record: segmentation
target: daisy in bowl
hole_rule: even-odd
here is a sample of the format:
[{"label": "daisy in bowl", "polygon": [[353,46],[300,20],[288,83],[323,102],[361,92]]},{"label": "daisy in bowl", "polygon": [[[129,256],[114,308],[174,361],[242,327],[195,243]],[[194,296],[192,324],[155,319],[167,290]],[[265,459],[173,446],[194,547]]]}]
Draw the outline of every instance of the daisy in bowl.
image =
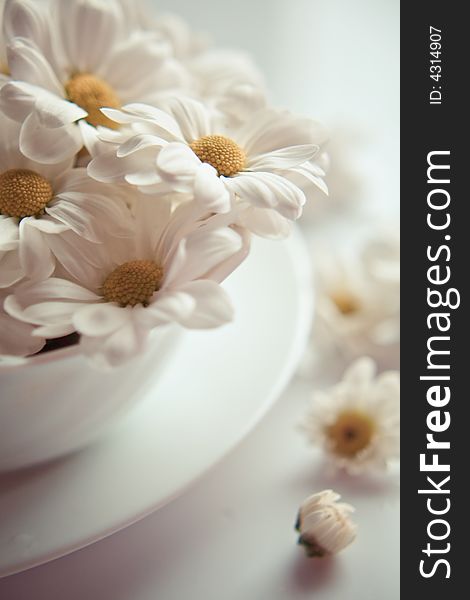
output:
[{"label": "daisy in bowl", "polygon": [[346,370],[341,381],[329,390],[316,393],[311,411],[303,423],[302,428],[312,444],[321,447],[325,452],[332,466],[355,474],[387,468],[391,461],[399,458],[399,373],[395,371],[388,371],[376,376],[376,366],[373,360],[367,357],[361,357]]},{"label": "daisy in bowl", "polygon": [[[0,105],[9,117],[23,124],[21,134],[21,151],[33,160],[47,163],[58,162],[77,153],[83,147],[80,122],[114,128],[116,124],[99,111],[102,106],[117,108],[131,101],[151,101],[180,87],[186,79],[185,69],[172,55],[170,45],[154,33],[137,30],[129,32],[122,7],[118,0],[52,0],[34,10],[23,10],[24,33],[19,37],[12,24],[25,0],[6,0],[4,15],[4,30],[13,32],[6,38],[8,62],[11,80],[3,85],[0,94]],[[46,41],[27,35],[27,31],[40,29],[38,22],[48,17],[49,29]],[[43,141],[48,141],[46,150]]]},{"label": "daisy in bowl", "polygon": [[74,244],[80,244],[81,238],[91,243],[83,246],[82,261],[94,261],[94,247],[99,240],[104,230],[118,237],[128,235],[128,224],[132,216],[115,186],[106,187],[89,178],[85,169],[73,168],[71,160],[48,165],[35,162],[22,155],[19,149],[19,125],[0,113],[0,126],[2,133],[0,141],[0,288],[8,287],[25,277],[40,279],[48,277]]},{"label": "daisy in bowl", "polygon": [[120,124],[130,126],[135,130],[125,142],[118,144],[109,152],[92,160],[88,168],[90,175],[99,181],[108,182],[125,181],[137,186],[142,192],[162,195],[170,191],[193,194],[195,201],[208,211],[224,213],[236,209],[237,214],[249,207],[273,210],[286,219],[295,220],[300,216],[305,199],[303,187],[312,183],[325,189],[321,171],[314,162],[323,138],[323,131],[315,122],[272,109],[266,109],[256,112],[242,126],[228,127],[217,113],[195,100],[175,98],[171,103],[171,113],[143,104],[131,104],[119,109],[101,109],[106,117]]},{"label": "daisy in bowl", "polygon": [[108,241],[97,249],[95,264],[86,264],[86,274],[80,264],[80,246],[67,268],[75,280],[53,277],[41,282],[21,284],[5,302],[5,308],[12,317],[37,326],[34,335],[49,338],[63,336],[75,331],[79,333],[82,351],[96,365],[104,368],[118,365],[134,357],[145,349],[150,331],[156,327],[175,322],[189,328],[210,328],[220,326],[232,319],[233,311],[229,298],[218,283],[242,261],[248,250],[244,247],[244,238],[235,230],[203,217],[188,203],[173,209],[170,200],[155,201],[144,199],[136,205],[136,228],[134,238],[114,244]]}]

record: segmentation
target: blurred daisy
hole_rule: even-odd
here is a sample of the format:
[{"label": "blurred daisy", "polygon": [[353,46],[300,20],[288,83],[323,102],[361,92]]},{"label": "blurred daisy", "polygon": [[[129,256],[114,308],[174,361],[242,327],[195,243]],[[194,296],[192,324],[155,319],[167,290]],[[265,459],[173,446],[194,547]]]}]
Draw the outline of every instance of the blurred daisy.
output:
[{"label": "blurred daisy", "polygon": [[19,125],[0,114],[0,127],[2,131],[0,142],[0,288],[10,286],[24,277],[40,279],[50,276],[54,270],[57,261],[62,262],[71,245],[80,244],[83,261],[93,260],[93,243],[87,245],[80,240],[96,243],[104,230],[110,235],[122,236],[127,234],[130,213],[123,202],[117,197],[113,197],[113,188],[105,189],[106,195],[102,194],[104,187],[88,177],[86,170],[73,168],[71,160],[51,165],[37,163],[23,156],[18,147]]},{"label": "blurred daisy", "polygon": [[311,443],[322,448],[334,466],[338,468],[344,468],[353,475],[367,470],[386,468],[391,460],[399,457],[399,374],[395,371],[384,372],[375,378],[376,366],[370,358],[363,357],[354,362],[345,372],[341,381],[330,389],[315,394],[312,408],[302,427]]},{"label": "blurred daisy", "polygon": [[282,217],[293,220],[300,216],[306,198],[300,186],[290,180],[296,176],[305,184],[312,182],[324,189],[323,171],[316,166],[314,159],[323,140],[320,128],[310,120],[297,118],[287,113],[266,109],[251,116],[243,126],[231,129],[226,127],[215,114],[198,101],[175,99],[172,105],[172,114],[144,105],[128,105],[121,110],[103,109],[105,116],[119,123],[138,125],[140,131],[106,155],[95,158],[89,165],[89,174],[100,181],[126,181],[135,185],[144,193],[165,194],[170,190],[194,195],[195,200],[211,212],[229,212],[236,203],[243,208],[251,206],[277,211]]},{"label": "blurred daisy", "polygon": [[240,126],[256,112],[267,107],[266,93],[263,78],[249,56],[240,51],[217,49],[211,49],[193,56],[186,63],[188,70],[194,77],[194,96],[209,106],[220,112],[226,124],[232,127]]},{"label": "blurred daisy", "polygon": [[77,283],[60,278],[51,278],[38,283],[20,285],[4,304],[9,314],[21,320],[38,326],[33,334],[50,338],[63,336],[75,331],[81,334],[80,344],[83,352],[99,366],[108,367],[120,364],[142,352],[146,346],[149,332],[157,326],[175,322],[189,328],[210,328],[219,326],[231,320],[234,313],[230,302],[219,282],[244,259],[247,250],[243,248],[245,241],[235,230],[208,220],[202,220],[191,204],[182,205],[172,212],[170,202],[163,200],[156,202],[144,199],[137,206],[137,226],[134,238],[113,244],[109,242],[97,248],[95,264],[83,266],[80,261],[80,247],[66,266]]},{"label": "blurred daisy", "polygon": [[309,496],[302,504],[297,517],[296,528],[300,535],[297,542],[303,546],[308,557],[321,557],[336,554],[354,541],[357,531],[357,526],[351,521],[350,514],[355,511],[351,505],[338,502],[341,496],[330,489]]},{"label": "blurred daisy", "polygon": [[[33,160],[51,163],[73,156],[83,146],[83,140],[76,122],[83,119],[91,125],[115,128],[116,124],[99,111],[104,106],[117,108],[131,101],[152,101],[162,93],[166,93],[180,86],[186,75],[182,66],[172,57],[169,45],[153,33],[141,31],[129,32],[120,3],[116,0],[55,0],[50,3],[50,28],[49,35],[54,42],[53,50],[29,36],[8,39],[8,64],[12,80],[3,86],[0,95],[0,105],[9,117],[23,124],[21,134],[21,151]],[[7,31],[23,0],[6,0],[4,26]],[[35,25],[41,14],[37,11],[29,13],[29,19]],[[48,142],[46,151],[43,142],[46,135]]]},{"label": "blurred daisy", "polygon": [[[344,358],[348,359],[365,354],[370,354],[385,364],[393,361],[392,355],[397,354],[400,331],[399,245],[396,236],[377,235],[369,239],[362,250],[353,252],[331,251],[318,246],[315,253],[317,300],[316,320],[311,341],[311,356],[304,366],[304,370],[312,369],[307,362],[313,363],[315,353],[340,353]],[[388,256],[379,258],[379,248],[388,247]]]}]

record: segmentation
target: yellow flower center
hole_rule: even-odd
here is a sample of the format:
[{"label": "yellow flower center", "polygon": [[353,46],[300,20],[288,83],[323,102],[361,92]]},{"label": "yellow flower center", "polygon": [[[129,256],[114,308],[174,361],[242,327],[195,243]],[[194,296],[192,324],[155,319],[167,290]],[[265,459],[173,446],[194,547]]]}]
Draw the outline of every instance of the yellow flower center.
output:
[{"label": "yellow flower center", "polygon": [[0,62],[0,74],[2,74],[8,76],[11,74],[9,68],[7,64],[1,61]]},{"label": "yellow flower center", "polygon": [[246,157],[244,152],[232,139],[219,135],[209,135],[200,138],[192,142],[190,146],[193,151],[201,161],[209,164],[217,170],[219,176],[222,175],[228,177],[235,175],[243,169],[245,165]]},{"label": "yellow flower center", "polygon": [[0,213],[6,216],[21,218],[43,214],[45,208],[53,196],[53,192],[51,184],[43,177],[37,173],[26,169],[11,169],[4,172],[0,175]]},{"label": "yellow flower center", "polygon": [[333,451],[338,455],[344,457],[351,458],[355,456],[370,445],[375,431],[375,425],[373,420],[367,414],[357,410],[351,410],[340,413],[338,417],[334,423],[326,428],[326,433],[327,437],[331,443]]},{"label": "yellow flower center", "polygon": [[352,294],[345,290],[339,290],[330,294],[331,299],[340,313],[346,316],[349,316],[359,311],[360,307],[359,301]]},{"label": "yellow flower center", "polygon": [[65,85],[65,91],[68,99],[82,108],[88,113],[87,122],[94,126],[101,125],[113,129],[117,129],[120,125],[112,121],[101,112],[99,108],[120,108],[121,105],[118,96],[111,86],[98,77],[88,73],[77,73],[71,77]]},{"label": "yellow flower center", "polygon": [[122,264],[109,274],[102,285],[102,295],[107,302],[117,302],[121,307],[132,306],[139,304],[147,307],[154,292],[159,289],[163,276],[163,270],[159,265],[152,261],[148,260],[134,260]]}]

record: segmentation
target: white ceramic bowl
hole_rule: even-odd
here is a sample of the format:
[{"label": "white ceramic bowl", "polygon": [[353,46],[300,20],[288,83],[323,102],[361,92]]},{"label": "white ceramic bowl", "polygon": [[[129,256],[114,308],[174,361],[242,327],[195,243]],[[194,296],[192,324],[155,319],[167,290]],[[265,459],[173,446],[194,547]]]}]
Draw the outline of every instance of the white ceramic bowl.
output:
[{"label": "white ceramic bowl", "polygon": [[109,371],[100,371],[93,368],[79,352],[77,346],[52,351],[32,357],[24,364],[0,367],[0,471],[10,470],[28,466],[56,458],[79,449],[94,440],[120,416],[141,399],[150,385],[155,385],[182,336],[177,327],[166,327],[155,332],[149,350],[129,363]]}]

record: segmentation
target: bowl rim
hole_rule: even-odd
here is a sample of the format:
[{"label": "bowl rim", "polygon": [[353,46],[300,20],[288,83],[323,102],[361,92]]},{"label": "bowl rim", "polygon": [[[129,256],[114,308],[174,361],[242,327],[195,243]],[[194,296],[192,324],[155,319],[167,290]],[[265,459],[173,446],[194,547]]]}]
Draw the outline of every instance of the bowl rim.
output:
[{"label": "bowl rim", "polygon": [[79,342],[63,348],[59,348],[40,353],[27,357],[18,357],[18,361],[16,362],[0,364],[0,373],[16,370],[26,369],[33,366],[55,362],[79,355],[81,354]]}]

